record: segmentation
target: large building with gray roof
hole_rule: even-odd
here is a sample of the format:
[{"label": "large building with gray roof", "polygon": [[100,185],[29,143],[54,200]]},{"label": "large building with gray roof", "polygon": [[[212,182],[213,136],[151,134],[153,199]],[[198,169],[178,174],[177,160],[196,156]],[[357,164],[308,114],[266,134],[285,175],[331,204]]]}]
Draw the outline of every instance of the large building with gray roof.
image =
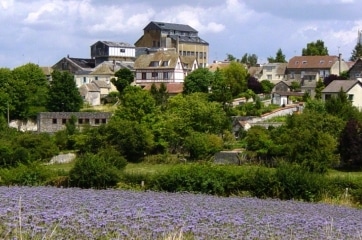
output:
[{"label": "large building with gray roof", "polygon": [[198,62],[201,67],[206,67],[208,62],[209,52],[209,43],[202,39],[198,35],[198,31],[188,25],[171,23],[159,22],[151,21],[144,29],[144,34],[136,41],[135,46],[138,48],[146,47],[147,48],[164,48],[174,48],[180,56],[194,56]]}]

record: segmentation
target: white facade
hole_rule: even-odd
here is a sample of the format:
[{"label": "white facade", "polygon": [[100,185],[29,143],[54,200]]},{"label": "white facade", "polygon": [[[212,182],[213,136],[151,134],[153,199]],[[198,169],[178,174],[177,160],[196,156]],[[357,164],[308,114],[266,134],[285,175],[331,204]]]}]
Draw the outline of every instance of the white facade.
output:
[{"label": "white facade", "polygon": [[132,57],[134,58],[136,54],[135,53],[135,48],[116,47],[115,47],[109,47],[109,56],[116,57]]}]

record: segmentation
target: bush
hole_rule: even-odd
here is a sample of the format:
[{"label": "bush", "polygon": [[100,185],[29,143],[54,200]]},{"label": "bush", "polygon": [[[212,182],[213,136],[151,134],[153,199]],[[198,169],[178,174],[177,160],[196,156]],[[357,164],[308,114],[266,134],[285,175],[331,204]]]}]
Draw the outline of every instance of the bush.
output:
[{"label": "bush", "polygon": [[99,152],[98,154],[87,153],[77,158],[74,166],[69,173],[69,182],[72,187],[89,188],[104,189],[102,188],[112,187],[116,186],[120,178],[120,170],[126,166],[124,158],[117,152],[112,149],[108,149]]},{"label": "bush", "polygon": [[54,178],[56,174],[51,170],[47,169],[45,166],[37,162],[33,162],[27,165],[20,163],[17,167],[9,168],[4,168],[0,169],[1,183],[3,185],[13,185],[32,186],[36,186],[45,185],[49,179]]}]

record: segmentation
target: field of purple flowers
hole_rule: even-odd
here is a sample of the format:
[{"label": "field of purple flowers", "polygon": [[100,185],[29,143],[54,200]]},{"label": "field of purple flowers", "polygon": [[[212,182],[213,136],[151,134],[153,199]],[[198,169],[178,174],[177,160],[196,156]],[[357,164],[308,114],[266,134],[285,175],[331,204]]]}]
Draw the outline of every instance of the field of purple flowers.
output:
[{"label": "field of purple flowers", "polygon": [[185,239],[362,239],[362,210],[339,206],[323,204],[315,204],[292,201],[268,200],[263,200],[255,198],[220,197],[197,194],[181,193],[139,192],[119,190],[96,190],[66,189],[47,187],[0,187],[0,239],[7,239],[39,239],[43,238],[48,239],[164,239],[171,234],[177,232],[182,232]]}]

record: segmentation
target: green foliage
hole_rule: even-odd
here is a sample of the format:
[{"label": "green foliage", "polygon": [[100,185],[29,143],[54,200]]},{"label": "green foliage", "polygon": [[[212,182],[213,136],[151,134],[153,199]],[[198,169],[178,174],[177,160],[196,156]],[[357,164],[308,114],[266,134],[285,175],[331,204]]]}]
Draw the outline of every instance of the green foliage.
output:
[{"label": "green foliage", "polygon": [[145,155],[149,154],[153,147],[154,143],[153,135],[150,129],[146,126],[132,121],[114,118],[107,125],[105,130],[107,143],[114,147],[117,151],[124,155],[129,162],[138,162],[142,160]]},{"label": "green foliage", "polygon": [[327,112],[344,120],[353,119],[351,118],[358,119],[360,115],[360,114],[358,109],[352,105],[352,102],[348,100],[347,94],[345,93],[343,89],[340,89],[340,90],[337,96],[333,96],[325,102],[325,107]]},{"label": "green foliage", "polygon": [[260,82],[262,87],[263,93],[271,94],[269,93],[271,93],[273,88],[274,88],[274,84],[268,80],[263,80]]},{"label": "green foliage", "polygon": [[242,57],[238,62],[242,63],[248,66],[249,67],[256,66],[257,64],[258,58],[256,54],[251,54],[245,53]]},{"label": "green foliage", "polygon": [[245,171],[241,169],[230,168],[223,166],[216,166],[209,164],[188,164],[184,165],[176,165],[169,170],[160,174],[154,175],[149,187],[154,190],[159,190],[163,191],[176,192],[181,191],[194,192],[219,195],[224,196],[229,196],[232,194],[236,194],[243,190],[248,189],[248,182],[246,181],[249,171]]},{"label": "green foliage", "polygon": [[76,160],[74,167],[70,170],[69,175],[70,186],[74,187],[104,189],[102,188],[112,187],[116,186],[120,178],[120,169],[123,169],[125,165],[124,163],[125,161],[121,155],[117,152],[113,150],[109,151],[109,149],[95,154],[87,153],[78,157]]},{"label": "green foliage", "polygon": [[316,92],[315,97],[317,99],[321,99],[322,97],[322,91],[325,87],[325,86],[322,80],[320,78],[317,82],[315,90],[315,94]]},{"label": "green foliage", "polygon": [[151,86],[150,92],[154,99],[155,99],[156,105],[161,107],[161,110],[165,110],[165,108],[166,108],[169,96],[168,94],[166,85],[163,83],[161,83],[159,88],[156,87],[156,84],[153,83]]},{"label": "green foliage", "polygon": [[225,77],[223,72],[218,69],[214,72],[214,80],[211,84],[211,91],[209,96],[209,100],[219,102],[222,104],[224,110],[226,110],[227,106],[231,103],[232,99],[232,95],[229,84],[228,83]]},{"label": "green foliage", "polygon": [[299,82],[295,81],[292,82],[290,87],[292,91],[296,92],[301,90],[301,86]]},{"label": "green foliage", "polygon": [[245,92],[247,89],[247,81],[248,73],[246,67],[241,64],[237,62],[231,62],[226,68],[222,69],[222,71],[225,77],[226,81],[226,85],[229,87],[233,97],[237,97],[240,93]]},{"label": "green foliage", "polygon": [[189,94],[197,92],[209,93],[209,88],[211,85],[213,81],[214,77],[212,72],[210,72],[208,68],[198,68],[187,75],[184,80],[183,89],[183,93],[185,94]]},{"label": "green foliage", "polygon": [[83,100],[79,92],[73,77],[69,72],[54,71],[52,74],[52,80],[50,84],[48,97],[47,102],[47,110],[51,112],[78,112],[81,108],[83,104]]},{"label": "green foliage", "polygon": [[122,94],[126,87],[130,86],[130,85],[134,80],[134,75],[131,70],[130,70],[127,68],[122,68],[115,73],[115,77],[117,78],[112,78],[111,81],[116,87],[120,94]]},{"label": "green foliage", "polygon": [[28,164],[19,164],[18,166],[11,168],[0,168],[0,178],[1,176],[0,185],[12,185],[31,186],[35,186],[44,185],[48,180],[53,178],[56,174],[52,171],[48,169],[42,164],[37,162],[35,162]]},{"label": "green foliage", "polygon": [[307,44],[307,47],[302,49],[302,56],[323,56],[328,55],[328,51],[327,47],[324,46],[324,42],[322,40],[318,40],[315,42],[311,42]]},{"label": "green foliage", "polygon": [[356,61],[360,58],[362,57],[362,44],[358,42],[353,50],[351,54],[350,61]]},{"label": "green foliage", "polygon": [[146,91],[139,87],[135,86],[128,86],[123,92],[121,100],[121,104],[118,108],[115,113],[115,117],[118,118],[138,122],[138,123],[145,122],[152,120],[153,116],[156,112],[156,102],[149,91]]},{"label": "green foliage", "polygon": [[204,159],[208,159],[212,156],[217,152],[221,151],[223,148],[223,143],[222,139],[218,136],[214,134],[209,134],[197,132],[192,132],[185,140],[185,148],[189,153],[190,159],[195,160],[199,159],[200,160]]},{"label": "green foliage", "polygon": [[287,62],[285,58],[285,56],[282,51],[281,48],[279,48],[276,54],[276,57],[275,58],[271,57],[268,58],[268,62],[271,63],[285,63]]},{"label": "green foliage", "polygon": [[263,127],[259,126],[253,126],[246,132],[246,136],[244,140],[246,145],[246,148],[250,156],[250,151],[256,154],[255,158],[256,157],[260,157],[264,159],[269,157],[269,153],[272,148],[273,142],[270,135],[269,134],[268,130]]}]

